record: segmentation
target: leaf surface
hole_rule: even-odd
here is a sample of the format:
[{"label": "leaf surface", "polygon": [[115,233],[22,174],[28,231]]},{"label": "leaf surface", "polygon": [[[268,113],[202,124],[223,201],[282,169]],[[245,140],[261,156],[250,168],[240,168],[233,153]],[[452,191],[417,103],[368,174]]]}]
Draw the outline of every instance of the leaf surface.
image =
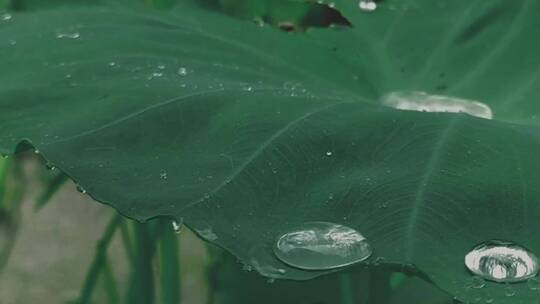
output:
[{"label": "leaf surface", "polygon": [[[494,238],[514,241],[540,255],[539,206],[540,139],[537,125],[538,68],[537,12],[540,6],[533,1],[453,2],[445,4],[419,0],[407,2],[384,1],[374,13],[363,13],[354,2],[338,1],[335,6],[352,22],[353,30],[312,30],[304,35],[285,33],[208,12],[186,1],[168,13],[118,6],[67,7],[17,14],[0,24],[0,113],[0,152],[8,155],[21,140],[29,141],[46,159],[79,183],[80,187],[98,201],[112,205],[123,214],[142,221],[159,216],[181,218],[201,236],[225,248],[264,275],[276,278],[307,279],[326,273],[290,268],[274,257],[272,250],[276,238],[305,221],[328,221],[353,227],[367,237],[374,249],[373,259],[399,265],[413,264],[437,286],[465,301],[496,296],[498,303],[529,303],[539,295],[524,284],[513,284],[517,295],[507,298],[502,284],[489,283],[484,289],[468,289],[469,274],[463,264],[464,255],[478,243]],[[418,91],[447,96],[444,106],[455,100],[477,100],[492,110],[493,121],[462,114],[400,111],[380,103],[389,93]]]}]

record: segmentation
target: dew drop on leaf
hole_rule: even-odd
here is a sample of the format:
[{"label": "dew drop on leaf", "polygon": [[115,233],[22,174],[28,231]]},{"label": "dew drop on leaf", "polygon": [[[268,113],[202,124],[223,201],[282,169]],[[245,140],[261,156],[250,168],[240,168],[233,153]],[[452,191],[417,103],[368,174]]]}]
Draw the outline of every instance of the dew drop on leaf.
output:
[{"label": "dew drop on leaf", "polygon": [[76,187],[77,191],[83,194],[86,194],[87,192],[81,185],[77,185]]},{"label": "dew drop on leaf", "polygon": [[56,34],[56,38],[63,39],[63,38],[72,39],[76,39],[80,37],[80,33],[76,32],[57,32]]},{"label": "dew drop on leaf", "polygon": [[183,219],[178,220],[174,220],[172,221],[172,225],[173,229],[176,234],[180,234],[183,226]]},{"label": "dew drop on leaf", "polygon": [[183,67],[180,67],[177,72],[178,74],[178,75],[182,76],[186,76],[187,74],[187,69]]},{"label": "dew drop on leaf", "polygon": [[524,248],[512,242],[497,240],[491,240],[474,247],[465,257],[465,265],[472,273],[487,280],[498,282],[520,282],[536,276],[538,272],[538,261],[535,255]]},{"label": "dew drop on leaf", "polygon": [[481,118],[489,119],[493,119],[493,113],[490,107],[487,105],[478,101],[464,99],[456,97],[439,95],[431,95],[424,92],[416,91],[401,91],[399,92],[394,92],[384,95],[381,99],[381,103],[386,106],[401,110],[424,112],[462,113],[467,114]]},{"label": "dew drop on leaf", "polygon": [[274,248],[274,252],[278,259],[289,265],[300,269],[311,270],[333,269],[346,266],[363,261],[370,257],[372,253],[371,247],[364,236],[357,231],[347,226],[326,222],[307,222],[302,225],[282,235],[278,240]]},{"label": "dew drop on leaf", "polygon": [[326,157],[327,156],[329,157],[333,155],[333,152],[331,151],[327,151],[326,153]]},{"label": "dew drop on leaf", "polygon": [[367,12],[371,12],[376,10],[377,6],[376,2],[375,2],[372,0],[360,0],[358,5],[361,10]]},{"label": "dew drop on leaf", "polygon": [[12,19],[12,15],[8,13],[4,13],[0,14],[0,20],[4,21],[8,21]]},{"label": "dew drop on leaf", "polygon": [[160,179],[165,180],[168,178],[168,175],[166,171],[165,170],[161,170],[160,173]]}]

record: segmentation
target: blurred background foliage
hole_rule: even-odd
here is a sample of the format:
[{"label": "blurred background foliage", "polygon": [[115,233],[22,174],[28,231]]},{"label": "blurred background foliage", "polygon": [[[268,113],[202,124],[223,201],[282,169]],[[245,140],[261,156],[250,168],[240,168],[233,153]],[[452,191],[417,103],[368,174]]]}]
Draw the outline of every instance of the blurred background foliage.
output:
[{"label": "blurred background foliage", "polygon": [[[0,304],[29,303],[54,303],[205,304],[246,304],[250,303],[277,304],[351,304],[355,303],[400,304],[435,304],[452,303],[452,299],[423,280],[379,267],[359,268],[303,282],[289,281],[269,281],[257,274],[220,248],[204,243],[186,228],[176,231],[169,219],[159,219],[146,223],[139,223],[122,217],[109,207],[96,203],[79,191],[65,175],[46,163],[27,146],[22,145],[16,157],[0,158]],[[205,8],[255,22],[259,26],[267,24],[284,31],[303,32],[314,27],[330,27],[345,28],[352,25],[336,10],[320,3],[281,0],[198,0]],[[89,5],[112,0],[0,0],[0,9],[22,11],[48,9],[66,5]],[[122,0],[127,1],[144,1],[149,9],[167,9],[174,6],[174,0]]]}]

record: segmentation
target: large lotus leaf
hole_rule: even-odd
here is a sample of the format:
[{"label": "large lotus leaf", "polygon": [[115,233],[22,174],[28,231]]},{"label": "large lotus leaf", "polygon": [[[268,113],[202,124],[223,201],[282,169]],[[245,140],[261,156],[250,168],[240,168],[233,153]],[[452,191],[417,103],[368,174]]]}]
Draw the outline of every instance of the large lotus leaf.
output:
[{"label": "large lotus leaf", "polygon": [[[374,13],[364,13],[352,2],[335,2],[354,27],[348,30],[314,30],[304,35],[290,34],[221,16],[184,2],[171,12],[101,6],[64,8],[17,14],[0,24],[0,152],[8,155],[21,140],[29,141],[47,160],[70,176],[95,200],[112,205],[123,214],[142,221],[159,215],[181,218],[204,238],[222,246],[266,276],[305,280],[326,272],[301,270],[286,266],[271,254],[276,237],[307,221],[329,221],[353,227],[366,236],[374,249],[373,260],[402,265],[414,264],[433,283],[464,301],[497,298],[497,303],[529,303],[538,297],[538,291],[530,290],[525,283],[511,285],[517,295],[505,298],[505,286],[491,282],[481,289],[469,289],[470,276],[463,264],[464,255],[475,245],[488,239],[508,239],[540,254],[539,206],[540,138],[535,122],[539,109],[535,104],[539,41],[535,39],[540,5],[533,1],[448,2],[412,1],[384,1]],[[392,92],[416,90],[480,101],[492,109],[493,121],[461,114],[402,111],[380,104],[381,97]]]}]

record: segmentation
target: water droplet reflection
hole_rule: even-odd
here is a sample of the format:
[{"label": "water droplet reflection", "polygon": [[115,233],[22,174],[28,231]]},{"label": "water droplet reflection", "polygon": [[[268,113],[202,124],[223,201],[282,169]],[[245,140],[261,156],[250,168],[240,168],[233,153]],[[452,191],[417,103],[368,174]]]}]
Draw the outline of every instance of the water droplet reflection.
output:
[{"label": "water droplet reflection", "polygon": [[474,116],[487,119],[493,119],[493,114],[491,108],[485,104],[477,101],[463,99],[455,97],[438,95],[431,95],[424,92],[414,91],[402,91],[400,92],[394,92],[384,95],[381,100],[381,103],[386,106],[401,110],[406,110],[426,112],[465,113]]},{"label": "water droplet reflection", "polygon": [[172,225],[173,229],[176,234],[180,234],[183,226],[183,219],[181,219],[178,221],[176,220],[172,221]]},{"label": "water droplet reflection", "polygon": [[358,4],[359,8],[363,11],[367,12],[371,12],[375,11],[377,7],[377,3],[372,0],[360,0]]},{"label": "water droplet reflection", "polygon": [[496,240],[492,240],[481,244],[472,249],[465,257],[465,263],[468,269],[473,273],[487,280],[498,282],[520,282],[536,276],[538,269],[538,261],[535,255],[522,247],[511,242]]},{"label": "water droplet reflection", "polygon": [[366,260],[372,253],[371,247],[364,236],[354,229],[342,225],[326,222],[308,222],[283,235],[279,238],[274,248],[275,255],[283,262],[291,266],[302,269],[311,270],[331,269],[335,268],[342,267]]}]

